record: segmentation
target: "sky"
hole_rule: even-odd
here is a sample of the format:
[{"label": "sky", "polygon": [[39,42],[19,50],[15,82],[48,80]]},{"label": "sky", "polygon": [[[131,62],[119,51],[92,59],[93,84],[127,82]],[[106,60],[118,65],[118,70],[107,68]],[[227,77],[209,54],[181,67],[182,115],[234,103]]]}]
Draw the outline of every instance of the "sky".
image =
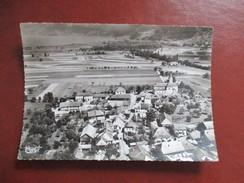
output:
[{"label": "sky", "polygon": [[150,25],[121,24],[84,24],[62,23],[21,23],[20,27],[21,29],[22,41],[24,46],[49,46],[73,44],[85,44],[104,41],[108,41],[117,37],[121,37],[125,36],[129,37],[138,33],[140,36],[147,32],[151,37],[156,31],[161,39],[165,36],[178,39],[181,38],[190,37],[194,35],[198,32],[202,33],[205,28],[193,27],[168,26]]}]

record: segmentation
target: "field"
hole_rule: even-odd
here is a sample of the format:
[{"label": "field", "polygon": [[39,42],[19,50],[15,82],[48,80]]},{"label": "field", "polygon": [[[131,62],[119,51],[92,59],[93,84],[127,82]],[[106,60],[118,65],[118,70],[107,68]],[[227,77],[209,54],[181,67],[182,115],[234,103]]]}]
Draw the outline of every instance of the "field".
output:
[{"label": "field", "polygon": [[[153,85],[159,82],[162,82],[157,72],[153,71],[154,67],[160,66],[161,62],[156,60],[152,61],[139,57],[131,58],[125,57],[121,51],[111,51],[104,55],[86,55],[70,53],[60,53],[50,54],[47,61],[41,61],[37,59],[30,59],[31,56],[25,55],[25,87],[26,89],[34,87],[33,93],[29,97],[43,97],[46,92],[53,92],[54,96],[61,97],[73,95],[73,92],[81,93],[82,89],[88,92],[95,92],[97,93],[108,90],[110,85],[118,85],[121,83],[124,85]],[[177,81],[182,81],[190,86],[197,91],[201,92],[206,96],[210,96],[209,87],[210,89],[210,80],[201,78],[204,73],[209,73],[211,72],[191,67],[183,66],[166,66],[162,69],[165,71],[169,71],[185,73],[184,75],[177,76]]]},{"label": "field", "polygon": [[[58,55],[58,54],[48,57],[53,61],[28,61],[30,60],[25,61],[25,73],[26,89],[31,87],[36,86],[32,95],[30,96],[39,97],[44,95],[43,91],[49,91],[53,92],[54,96],[60,97],[72,95],[73,92],[81,93],[83,89],[90,92],[97,92],[106,91],[110,85],[118,85],[121,83],[124,85],[139,85],[154,84],[161,81],[157,73],[152,69],[156,66],[160,66],[160,62],[151,63],[151,61],[138,57],[133,59],[125,57],[121,52],[116,51],[114,52],[108,52],[108,54],[100,56],[82,55],[74,56],[74,54]],[[89,69],[86,67],[92,67],[96,69]],[[104,69],[104,67],[108,67],[109,65],[110,69]]]}]

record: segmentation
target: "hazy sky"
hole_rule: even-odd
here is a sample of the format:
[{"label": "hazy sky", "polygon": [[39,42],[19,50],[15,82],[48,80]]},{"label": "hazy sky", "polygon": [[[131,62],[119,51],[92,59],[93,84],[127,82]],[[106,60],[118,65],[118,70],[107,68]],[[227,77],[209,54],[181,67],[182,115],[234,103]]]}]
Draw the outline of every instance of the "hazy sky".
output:
[{"label": "hazy sky", "polygon": [[83,24],[61,23],[21,23],[21,29],[22,41],[24,46],[38,46],[59,45],[63,45],[75,43],[84,44],[104,41],[108,41],[116,37],[128,36],[129,37],[137,33],[141,35],[146,32],[150,32],[151,36],[157,31],[157,36],[161,38],[165,36],[167,37],[179,39],[192,37],[198,32],[202,33],[210,28],[170,26],[143,25],[121,24]]}]

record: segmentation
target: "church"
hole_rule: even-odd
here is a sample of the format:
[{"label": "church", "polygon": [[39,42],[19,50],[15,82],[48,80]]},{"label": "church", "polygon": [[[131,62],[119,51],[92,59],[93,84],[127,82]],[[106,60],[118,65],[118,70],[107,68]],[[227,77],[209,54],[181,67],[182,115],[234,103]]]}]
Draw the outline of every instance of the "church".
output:
[{"label": "church", "polygon": [[154,85],[154,94],[157,95],[169,96],[173,95],[177,95],[178,93],[178,84],[173,81],[173,77],[174,76],[170,75],[168,80],[166,81],[168,82],[162,83],[158,83]]}]

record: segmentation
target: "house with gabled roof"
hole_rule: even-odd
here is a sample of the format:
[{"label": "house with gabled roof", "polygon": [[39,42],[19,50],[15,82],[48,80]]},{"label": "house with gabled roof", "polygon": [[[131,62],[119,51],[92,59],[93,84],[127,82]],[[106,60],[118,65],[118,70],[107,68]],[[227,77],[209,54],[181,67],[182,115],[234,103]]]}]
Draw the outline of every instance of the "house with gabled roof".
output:
[{"label": "house with gabled roof", "polygon": [[59,106],[60,110],[67,111],[79,111],[80,107],[80,103],[78,102],[68,101],[66,102],[61,102]]},{"label": "house with gabled roof", "polygon": [[154,131],[159,127],[157,121],[152,121],[151,123],[150,121],[150,126],[152,130],[153,131]]},{"label": "house with gabled roof", "polygon": [[183,145],[180,141],[171,141],[167,142],[162,142],[161,146],[161,150],[163,154],[167,155],[171,155],[183,152],[185,151],[185,149]]},{"label": "house with gabled roof", "polygon": [[107,100],[109,105],[113,106],[111,107],[118,106],[128,106],[130,104],[131,96],[130,94],[118,94],[110,96]]},{"label": "house with gabled roof", "polygon": [[113,137],[112,133],[108,132],[110,131],[106,131],[98,136],[98,140],[96,144],[96,145],[101,147],[102,146],[106,146],[108,144],[113,142]]},{"label": "house with gabled roof", "polygon": [[105,115],[103,111],[101,110],[91,110],[93,111],[88,111],[87,113],[89,120],[90,123],[92,123],[97,120],[99,120],[103,122],[105,121]]},{"label": "house with gabled roof", "polygon": [[137,131],[137,128],[138,126],[135,122],[131,121],[130,121],[126,123],[124,127],[124,132],[128,134],[129,133],[133,133],[134,135]]},{"label": "house with gabled roof", "polygon": [[197,147],[191,143],[185,138],[187,137],[181,137],[183,138],[179,138],[180,143],[181,142],[185,149],[185,151],[190,152],[195,152],[195,151]]},{"label": "house with gabled roof", "polygon": [[206,122],[202,122],[197,125],[197,129],[200,131],[209,130],[214,128],[213,123],[213,121],[204,121]]},{"label": "house with gabled roof", "polygon": [[129,153],[129,157],[133,160],[146,160],[150,161],[154,160],[154,157],[151,155],[149,147],[145,145],[137,145],[135,146],[131,148],[130,147]]},{"label": "house with gabled roof", "polygon": [[215,138],[214,129],[208,129],[210,130],[205,130],[204,132],[204,136],[203,136],[205,140],[206,141],[210,143],[213,142],[215,142]]},{"label": "house with gabled roof", "polygon": [[191,132],[196,130],[197,126],[198,125],[192,124],[190,124],[186,126],[186,128],[187,132]]},{"label": "house with gabled roof", "polygon": [[122,130],[123,127],[124,129],[125,123],[120,117],[116,117],[115,121],[113,123],[114,130],[117,131]]},{"label": "house with gabled roof", "polygon": [[153,137],[157,139],[161,139],[170,138],[171,137],[169,133],[165,127],[158,127],[155,132],[153,136]]},{"label": "house with gabled roof", "polygon": [[188,137],[193,140],[197,140],[201,139],[201,132],[197,130],[195,130],[193,131],[189,133],[188,132]]},{"label": "house with gabled roof", "polygon": [[163,127],[172,127],[175,125],[172,123],[172,119],[171,116],[165,113],[164,112],[165,119],[161,122],[163,123],[161,123]]},{"label": "house with gabled roof", "polygon": [[85,146],[82,147],[84,148],[90,148],[91,146],[91,141],[95,138],[97,134],[96,133],[97,129],[90,124],[86,124],[88,125],[83,129],[81,134],[80,137],[80,144]]},{"label": "house with gabled roof", "polygon": [[126,94],[126,92],[125,88],[121,87],[120,87],[116,89],[115,94],[118,95],[122,94]]},{"label": "house with gabled roof", "polygon": [[94,99],[93,95],[89,94],[82,94],[80,95],[76,95],[75,97],[75,101],[82,103],[85,102],[92,102]]}]

